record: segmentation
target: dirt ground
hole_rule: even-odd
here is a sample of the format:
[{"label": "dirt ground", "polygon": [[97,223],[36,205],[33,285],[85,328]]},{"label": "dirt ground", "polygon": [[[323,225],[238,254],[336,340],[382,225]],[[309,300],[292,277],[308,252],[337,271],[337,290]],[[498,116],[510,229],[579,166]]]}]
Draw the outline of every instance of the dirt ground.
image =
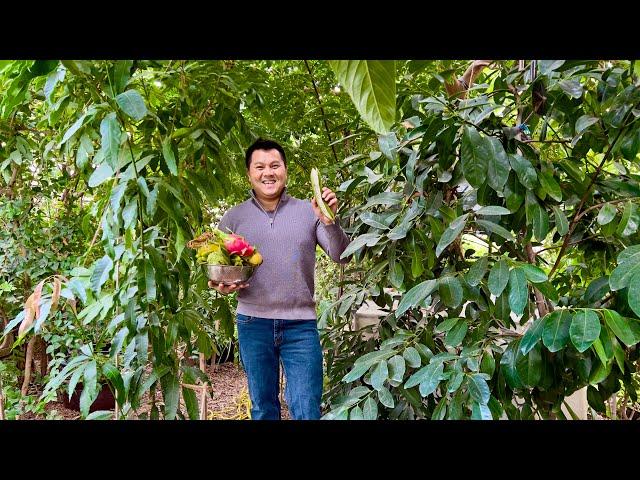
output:
[{"label": "dirt ground", "polygon": [[[229,362],[211,366],[207,365],[207,373],[211,381],[213,390],[207,400],[207,419],[232,419],[243,420],[248,419],[249,415],[247,409],[249,403],[246,377],[241,367]],[[76,420],[80,418],[79,412],[66,408],[62,402],[49,402],[46,407],[49,416],[67,420]],[[143,399],[143,405],[137,412],[138,414],[149,413],[151,406],[148,393]],[[285,420],[290,418],[286,403],[282,400],[282,416]],[[25,420],[34,419],[42,419],[31,413],[27,413],[20,417]],[[182,411],[186,414],[186,409],[181,395],[180,403]],[[161,395],[158,391],[155,404],[162,402]],[[200,393],[196,392],[198,400],[200,400]],[[132,415],[130,419],[136,419],[137,415]]]}]

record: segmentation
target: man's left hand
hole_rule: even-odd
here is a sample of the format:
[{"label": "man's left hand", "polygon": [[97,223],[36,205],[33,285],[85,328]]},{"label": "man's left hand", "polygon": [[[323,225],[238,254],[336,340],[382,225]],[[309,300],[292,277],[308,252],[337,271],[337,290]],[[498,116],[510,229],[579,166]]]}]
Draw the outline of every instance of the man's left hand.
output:
[{"label": "man's left hand", "polygon": [[[334,192],[327,187],[323,187],[322,192],[322,197],[325,202],[335,215],[337,211],[338,207],[338,201],[336,196]],[[326,225],[333,224],[334,221],[326,217],[320,210],[318,206],[314,197],[311,201],[312,207],[317,218],[319,218],[322,223]]]}]

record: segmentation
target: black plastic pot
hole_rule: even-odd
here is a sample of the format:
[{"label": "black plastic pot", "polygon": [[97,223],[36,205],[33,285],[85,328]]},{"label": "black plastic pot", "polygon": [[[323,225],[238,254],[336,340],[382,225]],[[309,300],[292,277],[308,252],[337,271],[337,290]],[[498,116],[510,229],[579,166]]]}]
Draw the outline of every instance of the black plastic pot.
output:
[{"label": "black plastic pot", "polygon": [[232,342],[222,349],[216,357],[215,363],[218,364],[230,362],[234,361],[235,344],[236,343]]},{"label": "black plastic pot", "polygon": [[[90,407],[89,412],[92,412],[102,410],[113,410],[115,407],[115,398],[108,385],[104,384],[96,399]],[[65,407],[72,410],[80,411],[80,396],[82,392],[83,386],[80,382],[76,387],[75,390],[70,399],[69,398],[67,392],[59,392],[58,397]]]}]

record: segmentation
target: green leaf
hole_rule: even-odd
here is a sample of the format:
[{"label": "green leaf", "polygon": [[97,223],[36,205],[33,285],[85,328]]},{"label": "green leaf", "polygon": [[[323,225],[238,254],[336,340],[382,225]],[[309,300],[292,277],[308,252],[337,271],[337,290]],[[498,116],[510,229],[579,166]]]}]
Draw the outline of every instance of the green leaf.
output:
[{"label": "green leaf", "polygon": [[104,157],[104,161],[110,166],[113,171],[117,170],[118,166],[118,159],[121,136],[121,130],[115,112],[112,112],[105,116],[100,125],[101,143],[101,150]]},{"label": "green leaf", "polygon": [[469,375],[470,380],[469,383],[469,392],[471,396],[478,404],[485,405],[487,404],[490,398],[491,393],[488,385],[485,379],[481,375],[477,374]]},{"label": "green leaf", "polygon": [[587,302],[592,303],[603,298],[605,294],[610,291],[609,278],[608,276],[601,276],[590,283],[586,290],[584,294],[584,300]]},{"label": "green leaf", "polygon": [[481,208],[474,213],[477,215],[510,215],[511,211],[506,208],[498,206],[486,206]]},{"label": "green leaf", "polygon": [[165,405],[164,406],[164,416],[165,420],[172,420],[176,418],[176,415],[179,404],[180,390],[180,385],[175,374],[169,372],[169,373],[161,377],[161,384],[163,397]]},{"label": "green leaf", "polygon": [[448,332],[452,328],[458,323],[459,317],[455,317],[451,318],[448,318],[440,323],[435,327],[435,331],[438,332]]},{"label": "green leaf", "polygon": [[521,264],[518,268],[522,269],[526,277],[530,282],[535,283],[539,283],[546,282],[548,279],[547,274],[543,270],[538,267],[531,264]]},{"label": "green leaf", "polygon": [[491,420],[493,419],[491,411],[487,404],[480,404],[476,402],[472,402],[472,411],[471,420]]},{"label": "green leaf", "polygon": [[640,272],[635,273],[629,283],[628,298],[628,302],[629,306],[639,318],[640,316]]},{"label": "green leaf", "polygon": [[464,379],[464,372],[460,370],[456,370],[455,372],[447,384],[447,392],[451,393],[459,389]]},{"label": "green leaf", "polygon": [[459,319],[457,323],[447,332],[445,339],[445,344],[452,347],[457,347],[461,343],[465,336],[467,332],[468,328],[468,322],[464,319]]},{"label": "green leaf", "polygon": [[376,420],[378,415],[377,402],[370,395],[365,402],[363,408],[363,416],[365,420]]},{"label": "green leaf", "polygon": [[394,408],[395,404],[394,398],[386,387],[382,387],[378,392],[378,397],[381,403],[388,408]]},{"label": "green leaf", "polygon": [[446,276],[439,279],[438,284],[439,293],[445,305],[454,308],[461,304],[463,297],[463,289],[458,278],[453,276]]},{"label": "green leaf", "polygon": [[526,216],[529,223],[532,223],[533,227],[533,234],[538,241],[543,241],[549,231],[549,218],[547,212],[540,206],[535,197],[530,191],[527,191],[526,198]]},{"label": "green leaf", "polygon": [[578,98],[582,96],[583,88],[579,81],[566,79],[561,81],[557,83],[563,91],[568,95],[573,98]]},{"label": "green leaf", "polygon": [[560,203],[562,200],[562,191],[559,185],[553,177],[552,173],[545,171],[541,171],[538,177],[541,186],[547,194]]},{"label": "green leaf", "polygon": [[403,380],[406,367],[404,356],[396,355],[388,360],[388,365],[389,377],[390,381],[395,382],[400,382]]},{"label": "green leaf", "polygon": [[350,96],[357,110],[364,120],[376,133],[381,134],[387,133],[395,121],[396,113],[396,74],[395,61],[381,60],[339,60],[337,61],[328,61],[331,67],[340,83]]},{"label": "green leaf", "polygon": [[345,258],[356,252],[362,248],[366,245],[371,247],[376,245],[380,239],[381,235],[374,233],[368,233],[359,236],[352,241],[346,248],[341,255],[341,258]]},{"label": "green leaf", "polygon": [[509,154],[508,157],[511,165],[517,176],[520,183],[528,189],[534,189],[537,183],[537,175],[535,170],[529,160],[526,159],[520,155],[516,154]]},{"label": "green leaf", "polygon": [[442,377],[444,366],[441,362],[437,364],[431,364],[424,368],[426,368],[423,380],[420,382],[419,389],[421,396],[424,397],[434,392],[438,386]]},{"label": "green leaf", "polygon": [[418,368],[421,364],[421,358],[418,351],[413,347],[409,346],[403,353],[403,356],[409,366],[413,368]]},{"label": "green leaf", "polygon": [[397,308],[395,314],[396,318],[400,318],[400,316],[410,308],[417,306],[421,302],[436,289],[439,283],[435,280],[427,280],[417,285],[403,295]]},{"label": "green leaf", "polygon": [[618,263],[623,263],[627,262],[640,263],[640,245],[634,245],[627,248],[619,253],[617,259]]},{"label": "green leaf", "polygon": [[518,355],[516,361],[516,368],[518,376],[524,386],[530,388],[535,387],[541,379],[542,375],[542,361],[541,348],[540,344],[537,344],[526,356],[522,355]]},{"label": "green leaf", "polygon": [[502,259],[495,263],[490,272],[488,279],[488,287],[491,293],[497,297],[500,295],[507,285],[510,277],[508,263],[503,259]]},{"label": "green leaf", "polygon": [[554,211],[556,228],[559,235],[566,235],[569,229],[568,220],[566,216],[557,206],[553,206]]},{"label": "green leaf", "polygon": [[156,298],[156,287],[154,267],[150,259],[144,259],[144,272],[145,286],[146,298],[148,302],[153,302]]},{"label": "green leaf", "polygon": [[522,388],[522,382],[517,371],[517,359],[521,357],[518,353],[520,343],[519,339],[511,342],[505,350],[500,360],[501,371],[509,387],[513,389]]},{"label": "green leaf", "polygon": [[587,128],[599,121],[597,117],[586,115],[581,115],[576,122],[575,127],[575,131],[576,135],[583,133]]},{"label": "green leaf", "polygon": [[473,286],[477,286],[481,281],[484,277],[488,269],[488,256],[484,256],[479,259],[475,261],[469,269],[466,275],[466,280],[469,285]]},{"label": "green leaf", "polygon": [[92,174],[89,179],[87,183],[89,187],[93,188],[98,186],[107,180],[113,177],[114,171],[111,166],[106,163],[102,163]]},{"label": "green leaf", "polygon": [[141,120],[148,112],[144,100],[138,91],[134,89],[130,89],[120,94],[115,97],[116,102],[125,114],[137,121]]},{"label": "green leaf", "polygon": [[458,237],[465,227],[468,214],[464,214],[456,218],[443,233],[440,239],[436,248],[436,257],[439,257],[444,250]]},{"label": "green leaf", "polygon": [[102,366],[102,371],[106,378],[108,379],[116,393],[117,400],[120,405],[124,404],[125,396],[125,389],[124,385],[123,380],[119,371],[112,363],[107,362]]},{"label": "green leaf", "polygon": [[620,263],[613,271],[609,279],[609,283],[612,291],[616,291],[625,288],[630,284],[631,278],[635,276],[640,270],[640,259],[638,259],[637,264],[630,260]]},{"label": "green leaf", "polygon": [[601,225],[605,225],[611,222],[615,217],[617,213],[617,208],[613,205],[609,203],[605,203],[601,208],[599,213],[597,217],[597,223]]},{"label": "green leaf", "polygon": [[465,126],[461,143],[461,160],[463,172],[466,179],[472,187],[479,188],[484,184],[487,176],[488,166],[489,160],[491,156],[491,143],[482,137],[474,127]]},{"label": "green leaf", "polygon": [[113,262],[108,255],[104,255],[102,258],[95,262],[95,266],[90,278],[90,285],[93,291],[97,294],[99,294],[102,286],[107,280],[109,278],[109,274],[113,266]]},{"label": "green leaf", "polygon": [[542,335],[543,343],[552,353],[560,350],[566,346],[569,340],[569,332],[573,315],[567,310],[557,310],[545,316],[545,321],[543,333]]},{"label": "green leaf", "polygon": [[[435,377],[439,378],[443,370],[443,362],[434,362],[436,363],[431,363],[423,367],[416,372],[412,375],[408,379],[404,386],[405,390],[427,381],[432,381]],[[436,374],[439,370],[439,372],[436,376]]]},{"label": "green leaf", "polygon": [[578,351],[582,353],[587,350],[600,335],[601,327],[598,316],[593,310],[585,309],[581,309],[574,314],[569,331],[571,341]]},{"label": "green leaf", "polygon": [[172,175],[177,176],[178,173],[177,168],[176,161],[172,147],[171,142],[171,137],[166,137],[162,143],[162,149],[163,157],[166,163],[168,168]]},{"label": "green leaf", "polygon": [[521,340],[520,345],[520,351],[523,355],[527,355],[531,349],[535,346],[542,337],[543,329],[544,329],[545,319],[551,314],[547,314],[544,318],[540,318],[536,319],[533,323],[527,330],[524,334]]},{"label": "green leaf", "polygon": [[388,369],[386,360],[380,360],[375,368],[372,373],[371,378],[371,384],[376,390],[380,390],[383,386],[388,377]]},{"label": "green leaf", "polygon": [[183,231],[176,222],[176,240],[175,238],[176,258],[178,262],[185,247],[187,241],[185,237],[184,231]]},{"label": "green leaf", "polygon": [[477,219],[474,221],[479,225],[483,227],[488,231],[499,235],[507,240],[512,241],[515,239],[512,233],[501,226],[493,222],[485,220]]},{"label": "green leaf", "polygon": [[363,412],[361,408],[359,406],[355,406],[349,413],[349,420],[364,420]]},{"label": "green leaf", "polygon": [[112,420],[113,418],[114,413],[112,411],[108,410],[98,410],[100,411],[95,411],[89,414],[86,418],[86,420]]},{"label": "green leaf", "polygon": [[559,298],[558,292],[552,284],[548,280],[547,282],[543,282],[536,285],[536,288],[547,298],[555,302],[558,302]]},{"label": "green leaf", "polygon": [[440,400],[436,408],[435,408],[431,417],[431,420],[442,420],[445,418],[447,410],[447,397],[443,396]]},{"label": "green leaf", "polygon": [[496,192],[502,192],[508,178],[510,169],[511,169],[509,160],[500,140],[494,137],[485,137],[485,141],[489,142],[487,149],[489,152],[487,178],[487,182]]},{"label": "green leaf", "polygon": [[516,315],[521,315],[523,312],[528,300],[528,289],[525,274],[521,266],[516,268],[512,269],[509,275],[509,293],[508,298],[511,309]]},{"label": "green leaf", "polygon": [[630,318],[623,317],[617,312],[612,310],[604,309],[603,314],[606,324],[625,345],[629,347],[634,345],[640,341],[640,322]]},{"label": "green leaf", "polygon": [[344,376],[342,380],[343,382],[348,383],[356,380],[366,373],[369,370],[370,366],[369,364],[356,364],[349,373]]}]

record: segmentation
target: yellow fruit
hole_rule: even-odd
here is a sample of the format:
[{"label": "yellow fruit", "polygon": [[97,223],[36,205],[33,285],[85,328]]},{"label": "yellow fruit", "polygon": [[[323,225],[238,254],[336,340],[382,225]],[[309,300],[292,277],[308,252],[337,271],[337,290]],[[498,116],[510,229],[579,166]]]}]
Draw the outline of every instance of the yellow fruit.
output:
[{"label": "yellow fruit", "polygon": [[248,260],[248,263],[253,266],[257,266],[261,264],[263,261],[261,254],[259,252],[255,252]]}]

